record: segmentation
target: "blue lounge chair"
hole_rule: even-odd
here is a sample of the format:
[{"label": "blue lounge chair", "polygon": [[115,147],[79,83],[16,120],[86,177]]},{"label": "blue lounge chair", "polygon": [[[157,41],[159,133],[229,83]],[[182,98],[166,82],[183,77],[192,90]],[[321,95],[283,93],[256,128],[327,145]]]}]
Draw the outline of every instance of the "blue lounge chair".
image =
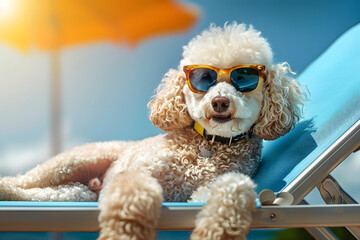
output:
[{"label": "blue lounge chair", "polygon": [[[333,235],[321,227],[330,226],[346,226],[355,237],[360,238],[360,205],[346,193],[330,175],[331,171],[339,165],[347,156],[360,147],[360,25],[357,25],[343,35],[299,76],[299,81],[306,84],[311,94],[310,99],[304,111],[304,117],[290,133],[278,140],[264,143],[263,159],[255,181],[258,185],[257,190],[269,189],[281,198],[280,192],[289,192],[293,197],[293,205],[287,206],[263,205],[258,200],[258,208],[254,215],[252,228],[272,228],[305,227],[316,237],[323,239],[334,239]],[[97,217],[98,213],[97,203],[12,202],[0,202],[0,231],[98,231]],[[194,218],[201,208],[203,204],[175,203],[164,203],[158,230],[191,230],[194,226]],[[314,187],[318,187],[326,203],[333,204],[320,206],[304,205],[303,199]]]}]

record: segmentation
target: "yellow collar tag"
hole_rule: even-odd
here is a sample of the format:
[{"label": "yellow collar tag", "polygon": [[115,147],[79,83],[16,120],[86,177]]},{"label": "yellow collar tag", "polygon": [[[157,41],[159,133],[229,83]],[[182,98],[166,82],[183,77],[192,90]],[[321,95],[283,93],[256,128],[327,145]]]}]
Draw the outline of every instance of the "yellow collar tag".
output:
[{"label": "yellow collar tag", "polygon": [[201,136],[205,137],[204,134],[204,130],[205,130],[196,120],[194,123],[193,129],[194,128],[196,132],[198,132]]}]

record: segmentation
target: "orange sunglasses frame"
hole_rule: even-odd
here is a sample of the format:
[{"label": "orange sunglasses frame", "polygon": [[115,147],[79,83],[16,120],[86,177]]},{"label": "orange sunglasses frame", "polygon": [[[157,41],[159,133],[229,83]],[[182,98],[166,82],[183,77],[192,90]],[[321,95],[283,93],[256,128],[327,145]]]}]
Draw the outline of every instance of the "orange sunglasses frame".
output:
[{"label": "orange sunglasses frame", "polygon": [[226,81],[224,82],[227,82],[232,85],[232,83],[230,77],[231,72],[236,69],[241,68],[250,68],[258,71],[259,75],[259,81],[256,88],[254,90],[247,92],[242,93],[244,94],[249,93],[257,90],[258,86],[260,85],[259,82],[266,77],[266,67],[263,65],[240,65],[234,66],[230,68],[225,69],[221,69],[208,65],[187,65],[183,67],[183,71],[185,72],[186,76],[187,83],[191,91],[195,92],[196,93],[204,93],[207,91],[201,91],[197,89],[194,88],[191,83],[189,77],[190,71],[197,68],[207,68],[216,71],[217,75],[217,83],[221,82],[220,81],[220,75],[219,73],[227,75]]}]

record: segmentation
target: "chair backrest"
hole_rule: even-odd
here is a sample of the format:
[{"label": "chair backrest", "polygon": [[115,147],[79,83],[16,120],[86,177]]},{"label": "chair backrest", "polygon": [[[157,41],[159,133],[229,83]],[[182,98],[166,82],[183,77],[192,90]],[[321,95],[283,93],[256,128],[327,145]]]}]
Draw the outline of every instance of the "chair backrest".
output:
[{"label": "chair backrest", "polygon": [[[258,185],[257,190],[270,189],[277,193],[285,190],[294,180],[312,164],[349,129],[356,124],[360,122],[360,23],[345,33],[334,43],[299,76],[298,80],[306,85],[310,93],[308,101],[304,110],[304,117],[291,132],[277,140],[264,143],[263,156],[260,168],[255,180]],[[350,143],[359,145],[359,134],[357,134],[357,143]],[[313,187],[317,186],[318,182],[313,182]],[[353,131],[358,131],[358,128]]]}]

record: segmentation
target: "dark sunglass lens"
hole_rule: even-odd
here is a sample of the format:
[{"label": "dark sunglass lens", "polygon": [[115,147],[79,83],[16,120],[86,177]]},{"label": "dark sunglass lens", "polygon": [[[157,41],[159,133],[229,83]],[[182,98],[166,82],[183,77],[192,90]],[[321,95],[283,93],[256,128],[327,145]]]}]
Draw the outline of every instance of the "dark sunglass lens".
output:
[{"label": "dark sunglass lens", "polygon": [[259,74],[257,70],[252,68],[240,68],[233,70],[230,75],[231,81],[233,85],[238,91],[243,92],[249,92],[255,90],[258,84],[259,80]]},{"label": "dark sunglass lens", "polygon": [[217,79],[217,75],[216,71],[208,68],[198,68],[191,70],[189,74],[189,79],[192,86],[196,90],[202,91],[206,92],[212,86],[216,84]]}]

